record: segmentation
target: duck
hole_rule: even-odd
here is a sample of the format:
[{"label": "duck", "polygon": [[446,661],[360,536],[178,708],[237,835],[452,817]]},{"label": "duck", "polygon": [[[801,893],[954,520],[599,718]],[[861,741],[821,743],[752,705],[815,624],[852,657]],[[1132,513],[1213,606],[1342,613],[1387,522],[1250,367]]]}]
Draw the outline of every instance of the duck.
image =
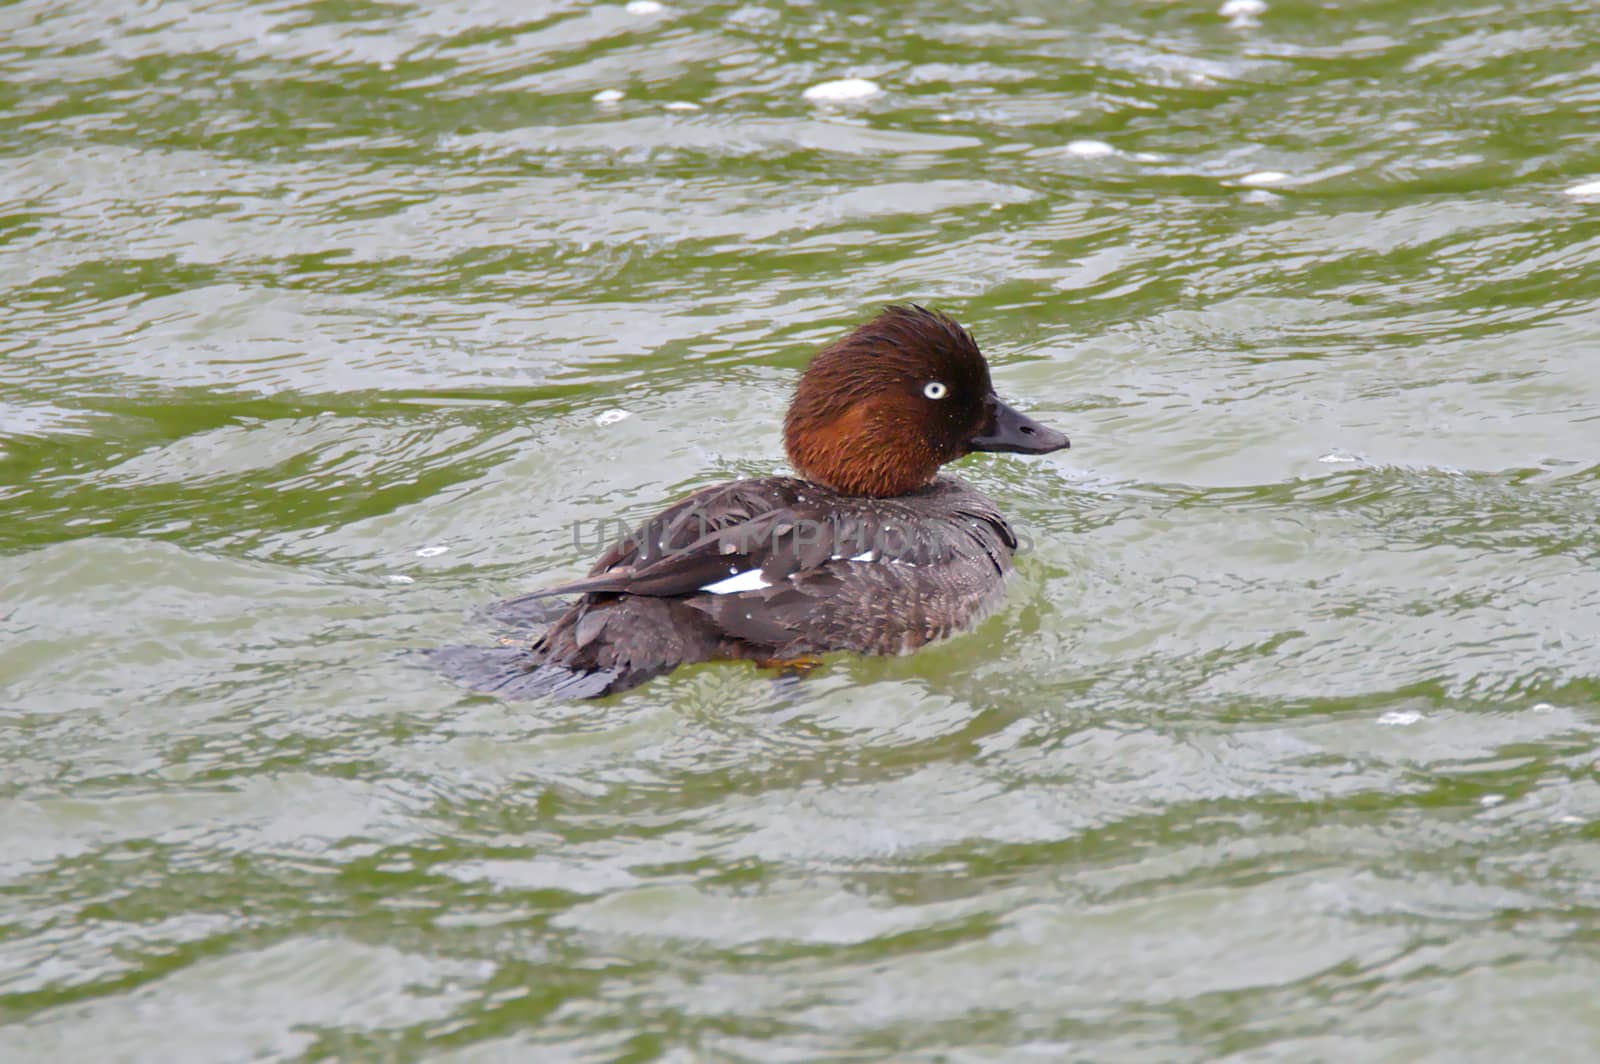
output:
[{"label": "duck", "polygon": [[904,654],[971,628],[1001,603],[1019,538],[994,501],[942,467],[977,451],[1043,455],[1070,447],[1068,436],[1021,413],[996,395],[986,359],[968,331],[946,314],[908,303],[893,305],[816,352],[798,381],[783,424],[784,448],[795,475],[747,478],[700,488],[672,504],[606,550],[585,576],[509,600],[507,607],[560,596],[577,596],[530,645],[489,648],[455,647],[433,652],[436,666],[470,687],[507,698],[596,698],[625,691],[691,663],[734,660],[803,674],[828,653]]}]

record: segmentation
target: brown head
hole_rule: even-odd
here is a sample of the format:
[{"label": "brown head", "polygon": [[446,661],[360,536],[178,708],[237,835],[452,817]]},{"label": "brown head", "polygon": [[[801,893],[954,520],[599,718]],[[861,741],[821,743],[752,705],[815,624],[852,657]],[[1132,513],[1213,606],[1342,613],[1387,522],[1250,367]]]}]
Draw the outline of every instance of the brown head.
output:
[{"label": "brown head", "polygon": [[893,306],[818,353],[802,376],[785,420],[785,447],[793,468],[807,479],[852,495],[889,496],[906,494],[931,482],[943,464],[977,450],[1043,454],[1069,446],[1067,437],[1028,418],[1001,402],[993,392],[987,362],[967,332],[949,317],[915,306]]}]

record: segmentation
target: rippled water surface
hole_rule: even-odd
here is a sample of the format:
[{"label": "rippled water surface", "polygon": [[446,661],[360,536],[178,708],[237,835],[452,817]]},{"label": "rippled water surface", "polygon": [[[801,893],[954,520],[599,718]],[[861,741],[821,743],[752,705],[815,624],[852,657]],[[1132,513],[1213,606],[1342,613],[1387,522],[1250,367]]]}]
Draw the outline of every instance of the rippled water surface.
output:
[{"label": "rippled water surface", "polygon": [[[1227,18],[1213,4],[285,2],[18,2],[0,8],[0,1049],[8,1060],[436,1059],[453,1061],[1596,1060],[1600,1043],[1600,9],[1573,3],[1286,3]],[[777,430],[793,376],[820,343],[896,300],[922,300],[959,316],[989,352],[1001,392],[1074,437],[1074,449],[1041,459],[980,455],[961,467],[1032,539],[1004,609],[974,633],[905,659],[835,660],[791,690],[746,665],[703,665],[597,704],[509,704],[461,691],[413,664],[407,650],[500,636],[486,602],[582,572],[595,547],[573,524],[646,515],[691,487],[784,468]],[[850,77],[866,95],[831,101],[807,89]]]}]

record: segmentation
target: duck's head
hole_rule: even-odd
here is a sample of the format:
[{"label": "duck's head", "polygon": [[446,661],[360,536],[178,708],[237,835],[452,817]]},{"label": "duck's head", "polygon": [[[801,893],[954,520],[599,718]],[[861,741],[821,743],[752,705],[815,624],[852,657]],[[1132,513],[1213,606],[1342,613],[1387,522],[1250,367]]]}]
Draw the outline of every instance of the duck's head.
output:
[{"label": "duck's head", "polygon": [[804,477],[849,495],[892,496],[909,493],[931,482],[942,465],[977,450],[1043,454],[1070,446],[1066,435],[1037,423],[1001,401],[993,391],[987,362],[968,333],[950,317],[915,306],[893,306],[818,353],[801,378],[785,420],[785,447],[792,466]]}]

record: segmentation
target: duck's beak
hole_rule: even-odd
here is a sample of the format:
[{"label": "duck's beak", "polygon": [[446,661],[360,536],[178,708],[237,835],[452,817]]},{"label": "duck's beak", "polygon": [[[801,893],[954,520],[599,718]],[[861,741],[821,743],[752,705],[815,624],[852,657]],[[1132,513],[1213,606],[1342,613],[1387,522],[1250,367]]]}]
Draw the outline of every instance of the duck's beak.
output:
[{"label": "duck's beak", "polygon": [[1043,454],[1070,447],[1070,441],[1063,433],[1040,424],[991,395],[989,403],[989,414],[985,424],[978,434],[968,441],[969,448],[974,451]]}]

